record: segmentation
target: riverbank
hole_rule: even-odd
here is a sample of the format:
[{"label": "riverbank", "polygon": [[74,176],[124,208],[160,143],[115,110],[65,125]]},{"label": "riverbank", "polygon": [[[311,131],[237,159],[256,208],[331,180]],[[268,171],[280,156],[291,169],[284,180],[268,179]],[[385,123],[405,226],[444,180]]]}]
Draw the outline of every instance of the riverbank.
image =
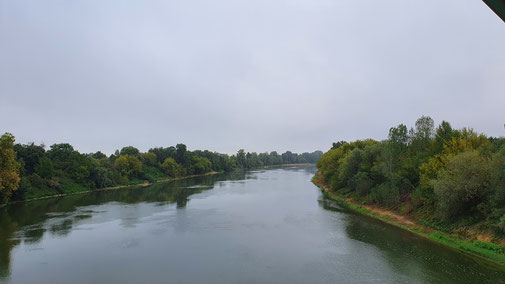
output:
[{"label": "riverbank", "polygon": [[260,167],[266,169],[267,169],[279,167],[284,167],[301,166],[314,165],[314,163],[290,163],[292,164],[288,164],[272,165]]},{"label": "riverbank", "polygon": [[457,236],[442,232],[420,224],[413,219],[407,216],[399,214],[396,212],[375,206],[361,204],[354,200],[350,199],[331,191],[322,181],[319,171],[313,178],[312,182],[319,187],[324,195],[355,212],[374,218],[403,229],[430,240],[457,250],[463,253],[468,254],[495,265],[505,271],[505,247],[494,243],[475,240],[469,240],[458,238]]},{"label": "riverbank", "polygon": [[162,183],[191,178],[220,174],[220,172],[211,172],[203,174],[186,176],[174,178],[167,178],[155,180],[155,181],[150,183],[148,182],[136,184],[124,185],[117,186],[97,189],[81,191],[52,195],[42,197],[23,200],[9,202],[5,204],[0,205],[0,208],[5,206],[11,204],[21,203],[47,199],[62,197],[71,195],[82,194],[104,191],[116,190],[120,189],[136,187],[146,187],[152,185],[156,183]]},{"label": "riverbank", "polygon": [[[7,205],[25,202],[55,198],[61,197],[78,194],[82,194],[103,191],[115,190],[134,187],[146,187],[151,185],[155,183],[159,183],[170,182],[178,180],[204,176],[215,175],[223,172],[218,172],[214,171],[208,173],[197,175],[191,175],[182,177],[172,178],[166,178],[158,179],[153,182],[147,182],[135,184],[123,185],[111,187],[89,190],[80,191],[51,195],[40,197],[28,199],[9,202],[5,204],[1,204],[0,207],[1,208]],[[295,166],[299,166],[310,165],[310,163],[300,163],[296,164],[284,164],[267,166],[261,167],[264,168],[286,167]]]}]

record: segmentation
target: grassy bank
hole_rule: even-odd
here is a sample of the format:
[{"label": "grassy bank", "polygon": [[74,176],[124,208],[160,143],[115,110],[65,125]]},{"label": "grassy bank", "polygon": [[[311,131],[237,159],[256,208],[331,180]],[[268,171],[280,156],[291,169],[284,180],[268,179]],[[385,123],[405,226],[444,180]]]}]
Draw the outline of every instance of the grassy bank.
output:
[{"label": "grassy bank", "polygon": [[18,203],[27,202],[46,199],[55,198],[71,195],[78,194],[82,194],[103,191],[115,190],[127,188],[138,187],[146,187],[151,185],[155,183],[163,183],[170,182],[183,179],[206,176],[219,174],[221,172],[210,172],[205,174],[195,175],[191,175],[182,177],[158,179],[153,182],[140,181],[136,183],[111,187],[90,190],[83,188],[85,187],[80,187],[75,190],[59,194],[55,194],[33,198],[17,201],[13,201],[6,204],[0,205],[0,208],[9,204],[13,204]]},{"label": "grassy bank", "polygon": [[312,180],[315,185],[319,187],[325,196],[336,201],[343,206],[361,214],[377,219],[409,231],[415,234],[465,253],[486,261],[488,261],[501,269],[505,270],[505,246],[496,244],[489,242],[484,242],[476,240],[471,240],[463,239],[455,235],[439,231],[427,226],[423,226],[406,216],[403,216],[385,209],[363,205],[329,190],[327,186],[321,182],[317,173]]},{"label": "grassy bank", "polygon": [[[191,175],[182,177],[172,178],[161,178],[157,179],[153,182],[148,182],[145,180],[136,180],[129,184],[90,190],[80,185],[72,184],[65,187],[65,192],[56,194],[53,194],[53,192],[45,194],[43,191],[39,192],[40,196],[35,197],[17,201],[12,201],[6,204],[0,205],[0,208],[8,204],[12,204],[31,201],[54,198],[77,194],[82,194],[101,191],[115,190],[120,189],[134,187],[146,187],[155,183],[169,182],[184,179],[218,174],[222,172],[217,172],[213,171],[208,173],[197,175]],[[266,166],[260,168],[266,168],[266,169],[270,168],[281,167],[297,166],[310,165],[310,163],[296,163],[294,164],[285,164]]]}]

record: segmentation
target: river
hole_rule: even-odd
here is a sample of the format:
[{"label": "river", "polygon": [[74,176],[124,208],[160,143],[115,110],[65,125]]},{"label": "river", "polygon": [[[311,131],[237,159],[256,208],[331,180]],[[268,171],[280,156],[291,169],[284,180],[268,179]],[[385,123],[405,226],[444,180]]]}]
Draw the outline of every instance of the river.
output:
[{"label": "river", "polygon": [[387,224],[349,211],[323,196],[310,180],[315,172],[315,166],[290,167],[202,177],[157,184],[143,188],[134,188],[97,192],[9,205],[0,209],[0,283],[505,283],[505,271],[487,262],[439,245]]}]

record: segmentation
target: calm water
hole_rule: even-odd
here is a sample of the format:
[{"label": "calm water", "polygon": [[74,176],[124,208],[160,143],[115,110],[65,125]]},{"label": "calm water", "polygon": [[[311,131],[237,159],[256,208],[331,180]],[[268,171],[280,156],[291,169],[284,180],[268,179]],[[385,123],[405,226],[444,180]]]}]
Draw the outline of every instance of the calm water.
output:
[{"label": "calm water", "polygon": [[505,273],[482,261],[461,254],[372,219],[349,212],[330,200],[326,200],[310,181],[315,169],[311,166],[248,172],[243,174],[214,176],[157,185],[145,188],[100,192],[19,204],[0,209],[0,282],[13,283],[505,283]]}]

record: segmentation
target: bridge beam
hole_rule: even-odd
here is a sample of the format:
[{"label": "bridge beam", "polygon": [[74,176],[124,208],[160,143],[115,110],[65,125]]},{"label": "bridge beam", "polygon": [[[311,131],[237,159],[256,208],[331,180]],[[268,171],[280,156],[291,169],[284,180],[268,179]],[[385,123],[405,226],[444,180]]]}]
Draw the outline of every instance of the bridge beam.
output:
[{"label": "bridge beam", "polygon": [[503,20],[504,22],[505,20],[505,0],[482,0]]}]

